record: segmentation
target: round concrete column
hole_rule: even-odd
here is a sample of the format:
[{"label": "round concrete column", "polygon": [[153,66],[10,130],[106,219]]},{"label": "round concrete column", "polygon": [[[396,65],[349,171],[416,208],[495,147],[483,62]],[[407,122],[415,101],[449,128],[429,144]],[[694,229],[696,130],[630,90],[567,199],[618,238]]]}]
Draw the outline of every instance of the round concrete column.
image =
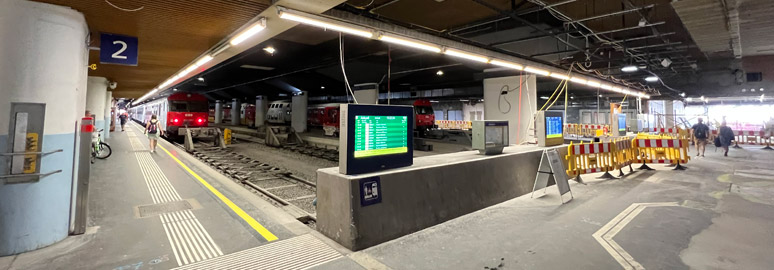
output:
[{"label": "round concrete column", "polygon": [[256,96],[255,111],[255,127],[258,128],[263,127],[265,122],[265,117],[268,107],[268,101],[265,96]]},{"label": "round concrete column", "polygon": [[221,124],[222,122],[223,116],[223,112],[222,101],[220,100],[216,100],[215,108],[215,112],[214,121],[216,124]]},{"label": "round concrete column", "polygon": [[[71,197],[73,173],[74,142],[79,119],[84,115],[81,99],[86,85],[88,50],[84,41],[87,40],[88,28],[82,14],[70,8],[29,1],[0,1],[0,55],[0,109],[0,153],[7,153],[15,151],[8,145],[17,137],[9,133],[11,124],[24,122],[19,112],[28,112],[27,136],[38,136],[37,151],[47,152],[59,150],[63,151],[41,157],[36,164],[41,173],[59,172],[35,180],[9,183],[24,178],[6,178],[12,173],[5,158],[0,164],[0,250],[0,256],[16,254],[48,246],[65,238],[69,230]],[[42,133],[34,133],[35,128],[42,128]],[[31,146],[22,140],[23,146]],[[104,104],[104,95],[100,102]]]},{"label": "round concrete column", "polygon": [[112,100],[113,100],[112,91],[107,91],[106,94],[105,108],[104,112],[105,124],[105,129],[103,133],[103,138],[107,140],[110,136],[110,129],[111,121],[113,121],[113,115],[111,114],[113,105]]},{"label": "round concrete column", "polygon": [[235,99],[232,99],[231,113],[231,124],[234,125],[239,125],[240,123],[240,118],[241,104],[237,98],[233,98]]},{"label": "round concrete column", "polygon": [[[103,77],[98,77],[88,76],[86,108],[94,117],[95,132],[101,129],[105,129],[105,111],[107,95],[108,80]],[[105,137],[104,131],[102,135],[104,139]]]}]

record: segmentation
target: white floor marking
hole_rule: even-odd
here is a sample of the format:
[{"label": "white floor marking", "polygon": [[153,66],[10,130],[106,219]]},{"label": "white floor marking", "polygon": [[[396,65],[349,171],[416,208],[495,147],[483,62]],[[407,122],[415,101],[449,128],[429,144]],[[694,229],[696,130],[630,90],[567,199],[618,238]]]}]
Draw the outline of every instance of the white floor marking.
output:
[{"label": "white floor marking", "polygon": [[[175,212],[161,214],[159,217],[172,250],[179,266],[221,256],[224,254],[195,216],[191,210],[184,210]],[[183,200],[179,194],[150,154],[133,130],[129,129],[127,133],[147,187],[154,204],[171,202]]]},{"label": "white floor marking", "polygon": [[640,264],[627,252],[617,243],[612,238],[618,233],[646,208],[651,207],[678,206],[680,205],[676,202],[666,202],[662,203],[636,203],[632,204],[592,235],[602,246],[623,268],[628,270],[631,269],[641,270],[645,268]]}]

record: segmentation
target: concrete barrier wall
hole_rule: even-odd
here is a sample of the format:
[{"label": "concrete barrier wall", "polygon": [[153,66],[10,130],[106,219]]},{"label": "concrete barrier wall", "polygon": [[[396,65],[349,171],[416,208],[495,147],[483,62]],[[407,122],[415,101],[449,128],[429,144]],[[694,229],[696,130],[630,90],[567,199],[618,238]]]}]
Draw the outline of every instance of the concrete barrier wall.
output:
[{"label": "concrete barrier wall", "polygon": [[[379,244],[522,195],[532,191],[542,149],[535,146],[513,146],[505,149],[503,154],[495,156],[480,155],[475,151],[470,151],[416,158],[413,166],[371,174],[349,176],[338,173],[338,168],[325,168],[317,171],[317,228],[322,233],[348,248],[358,250]],[[380,176],[382,203],[362,207],[360,203],[359,179]],[[558,147],[562,158],[567,152],[566,147]]]}]

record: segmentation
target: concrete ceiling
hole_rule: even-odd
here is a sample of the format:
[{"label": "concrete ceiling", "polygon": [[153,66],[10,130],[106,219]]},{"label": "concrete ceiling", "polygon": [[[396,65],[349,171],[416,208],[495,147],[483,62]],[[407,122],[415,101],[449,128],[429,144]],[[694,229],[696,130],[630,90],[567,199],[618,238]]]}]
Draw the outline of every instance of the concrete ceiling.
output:
[{"label": "concrete ceiling", "polygon": [[139,62],[137,66],[127,66],[99,64],[99,50],[90,50],[89,63],[98,65],[97,70],[89,70],[89,76],[102,76],[118,83],[118,88],[113,91],[113,97],[137,98],[156,86],[264,10],[271,4],[271,0],[227,0],[213,1],[170,0],[38,0],[43,2],[70,7],[84,14],[91,33],[90,46],[99,47],[99,33],[104,32],[139,37]]}]

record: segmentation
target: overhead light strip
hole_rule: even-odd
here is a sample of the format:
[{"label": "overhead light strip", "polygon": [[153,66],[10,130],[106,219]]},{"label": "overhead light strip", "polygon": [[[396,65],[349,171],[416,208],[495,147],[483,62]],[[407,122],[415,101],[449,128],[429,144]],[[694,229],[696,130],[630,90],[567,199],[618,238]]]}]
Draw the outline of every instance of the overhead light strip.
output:
[{"label": "overhead light strip", "polygon": [[395,44],[406,46],[436,53],[440,53],[442,49],[438,46],[429,44],[421,42],[413,41],[408,39],[391,36],[383,34],[379,36],[379,40]]},{"label": "overhead light strip", "polygon": [[261,18],[258,22],[254,23],[255,24],[251,26],[231,39],[229,43],[233,46],[235,46],[239,44],[245,40],[251,37],[257,33],[265,29],[266,27],[266,20],[265,18]]},{"label": "overhead light strip", "polygon": [[487,63],[489,62],[489,58],[479,55],[469,53],[453,49],[447,49],[445,50],[444,51],[444,55],[445,54],[461,58],[475,61],[483,63]]},{"label": "overhead light strip", "polygon": [[300,14],[295,14],[294,15],[295,11],[291,11],[287,9],[281,8],[279,11],[279,18],[284,19],[295,21],[304,24],[320,27],[325,29],[329,29],[350,34],[359,36],[367,38],[373,38],[373,31],[369,31],[368,29],[357,27],[344,26],[342,23],[328,22],[318,19],[313,19],[308,16],[304,16]]}]

